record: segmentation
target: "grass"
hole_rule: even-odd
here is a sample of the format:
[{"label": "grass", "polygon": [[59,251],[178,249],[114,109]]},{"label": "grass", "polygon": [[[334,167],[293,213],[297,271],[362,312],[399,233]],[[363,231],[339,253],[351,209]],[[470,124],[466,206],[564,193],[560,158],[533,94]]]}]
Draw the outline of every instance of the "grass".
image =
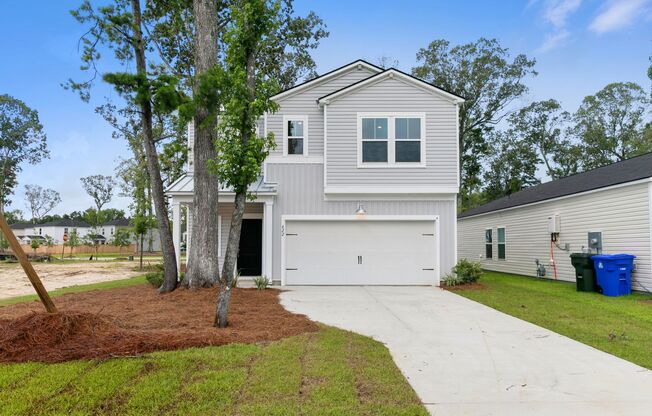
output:
[{"label": "grass", "polygon": [[629,296],[615,297],[608,297],[595,293],[577,292],[574,283],[546,280],[492,272],[486,272],[480,280],[487,290],[460,290],[455,293],[519,318],[543,327],[652,370],[652,303],[642,302],[652,299],[650,294],[635,293]]},{"label": "grass", "polygon": [[77,361],[49,365],[33,363],[0,365],[0,415],[91,414],[133,414],[190,415],[217,414],[264,415],[427,415],[413,391],[393,362],[386,348],[381,344],[366,337],[322,325],[318,332],[288,338],[274,343],[246,345],[239,344],[156,353],[136,358],[118,358],[105,361]]},{"label": "grass", "polygon": [[[91,284],[67,287],[49,291],[50,296],[54,297],[69,293],[75,293],[93,290],[97,290],[110,289],[130,286],[140,284],[147,283],[144,276],[138,276],[127,279],[116,280]],[[0,299],[0,306],[4,306],[24,302],[35,300],[38,300],[38,296],[36,294],[32,295],[27,295],[4,299]]]}]

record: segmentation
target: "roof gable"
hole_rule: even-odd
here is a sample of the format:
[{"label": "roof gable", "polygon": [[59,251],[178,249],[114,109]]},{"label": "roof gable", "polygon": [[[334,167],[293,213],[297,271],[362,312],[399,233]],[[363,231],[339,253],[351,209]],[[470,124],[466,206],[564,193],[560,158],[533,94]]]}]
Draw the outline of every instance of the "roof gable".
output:
[{"label": "roof gable", "polygon": [[355,91],[369,86],[374,85],[387,79],[395,79],[399,80],[428,92],[435,94],[455,104],[459,104],[464,102],[464,98],[460,96],[428,83],[427,82],[398,70],[393,67],[382,72],[323,96],[318,99],[319,105],[326,105],[346,95]]},{"label": "roof gable", "polygon": [[271,97],[272,100],[281,100],[288,97],[305,90],[321,84],[327,81],[338,77],[352,70],[359,68],[364,68],[376,73],[381,73],[383,69],[361,59],[360,59],[353,62],[319,76],[290,88]]}]

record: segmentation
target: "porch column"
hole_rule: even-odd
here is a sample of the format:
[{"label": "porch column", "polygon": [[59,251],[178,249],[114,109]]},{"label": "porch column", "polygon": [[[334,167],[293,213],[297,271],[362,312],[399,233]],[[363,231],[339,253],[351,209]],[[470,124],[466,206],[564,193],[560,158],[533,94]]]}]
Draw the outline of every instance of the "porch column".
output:
[{"label": "porch column", "polygon": [[191,206],[192,205],[188,204],[186,206],[187,221],[186,238],[186,254],[187,258],[190,251],[191,243],[192,232],[193,216]]},{"label": "porch column", "polygon": [[181,207],[179,202],[172,199],[171,203],[172,207],[172,221],[173,225],[172,234],[175,253],[176,261],[177,272],[180,272],[181,238]]},{"label": "porch column", "polygon": [[272,257],[273,235],[273,201],[269,200],[264,202],[263,229],[264,229],[263,236],[263,250],[262,273],[265,276],[271,281],[273,279],[272,275],[273,271],[272,266]]}]

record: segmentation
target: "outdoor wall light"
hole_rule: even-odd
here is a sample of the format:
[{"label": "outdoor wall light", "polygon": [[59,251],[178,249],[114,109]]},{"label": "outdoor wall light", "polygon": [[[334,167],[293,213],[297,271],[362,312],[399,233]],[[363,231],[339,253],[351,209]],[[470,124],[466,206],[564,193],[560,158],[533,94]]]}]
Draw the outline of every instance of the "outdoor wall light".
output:
[{"label": "outdoor wall light", "polygon": [[366,210],[365,210],[363,205],[359,203],[356,211],[355,214],[358,218],[361,218],[365,216],[366,214]]}]

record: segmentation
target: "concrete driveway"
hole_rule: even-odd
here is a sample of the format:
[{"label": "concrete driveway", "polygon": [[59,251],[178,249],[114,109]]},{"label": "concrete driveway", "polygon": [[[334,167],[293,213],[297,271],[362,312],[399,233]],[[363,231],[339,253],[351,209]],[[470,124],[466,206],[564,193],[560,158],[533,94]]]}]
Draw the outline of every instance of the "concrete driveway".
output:
[{"label": "concrete driveway", "polygon": [[396,363],[431,413],[437,415],[593,415],[652,415],[652,372],[643,368],[565,337],[438,288],[424,287],[291,287],[281,295],[282,304],[291,311],[305,314],[313,320],[369,336],[387,345]]}]

